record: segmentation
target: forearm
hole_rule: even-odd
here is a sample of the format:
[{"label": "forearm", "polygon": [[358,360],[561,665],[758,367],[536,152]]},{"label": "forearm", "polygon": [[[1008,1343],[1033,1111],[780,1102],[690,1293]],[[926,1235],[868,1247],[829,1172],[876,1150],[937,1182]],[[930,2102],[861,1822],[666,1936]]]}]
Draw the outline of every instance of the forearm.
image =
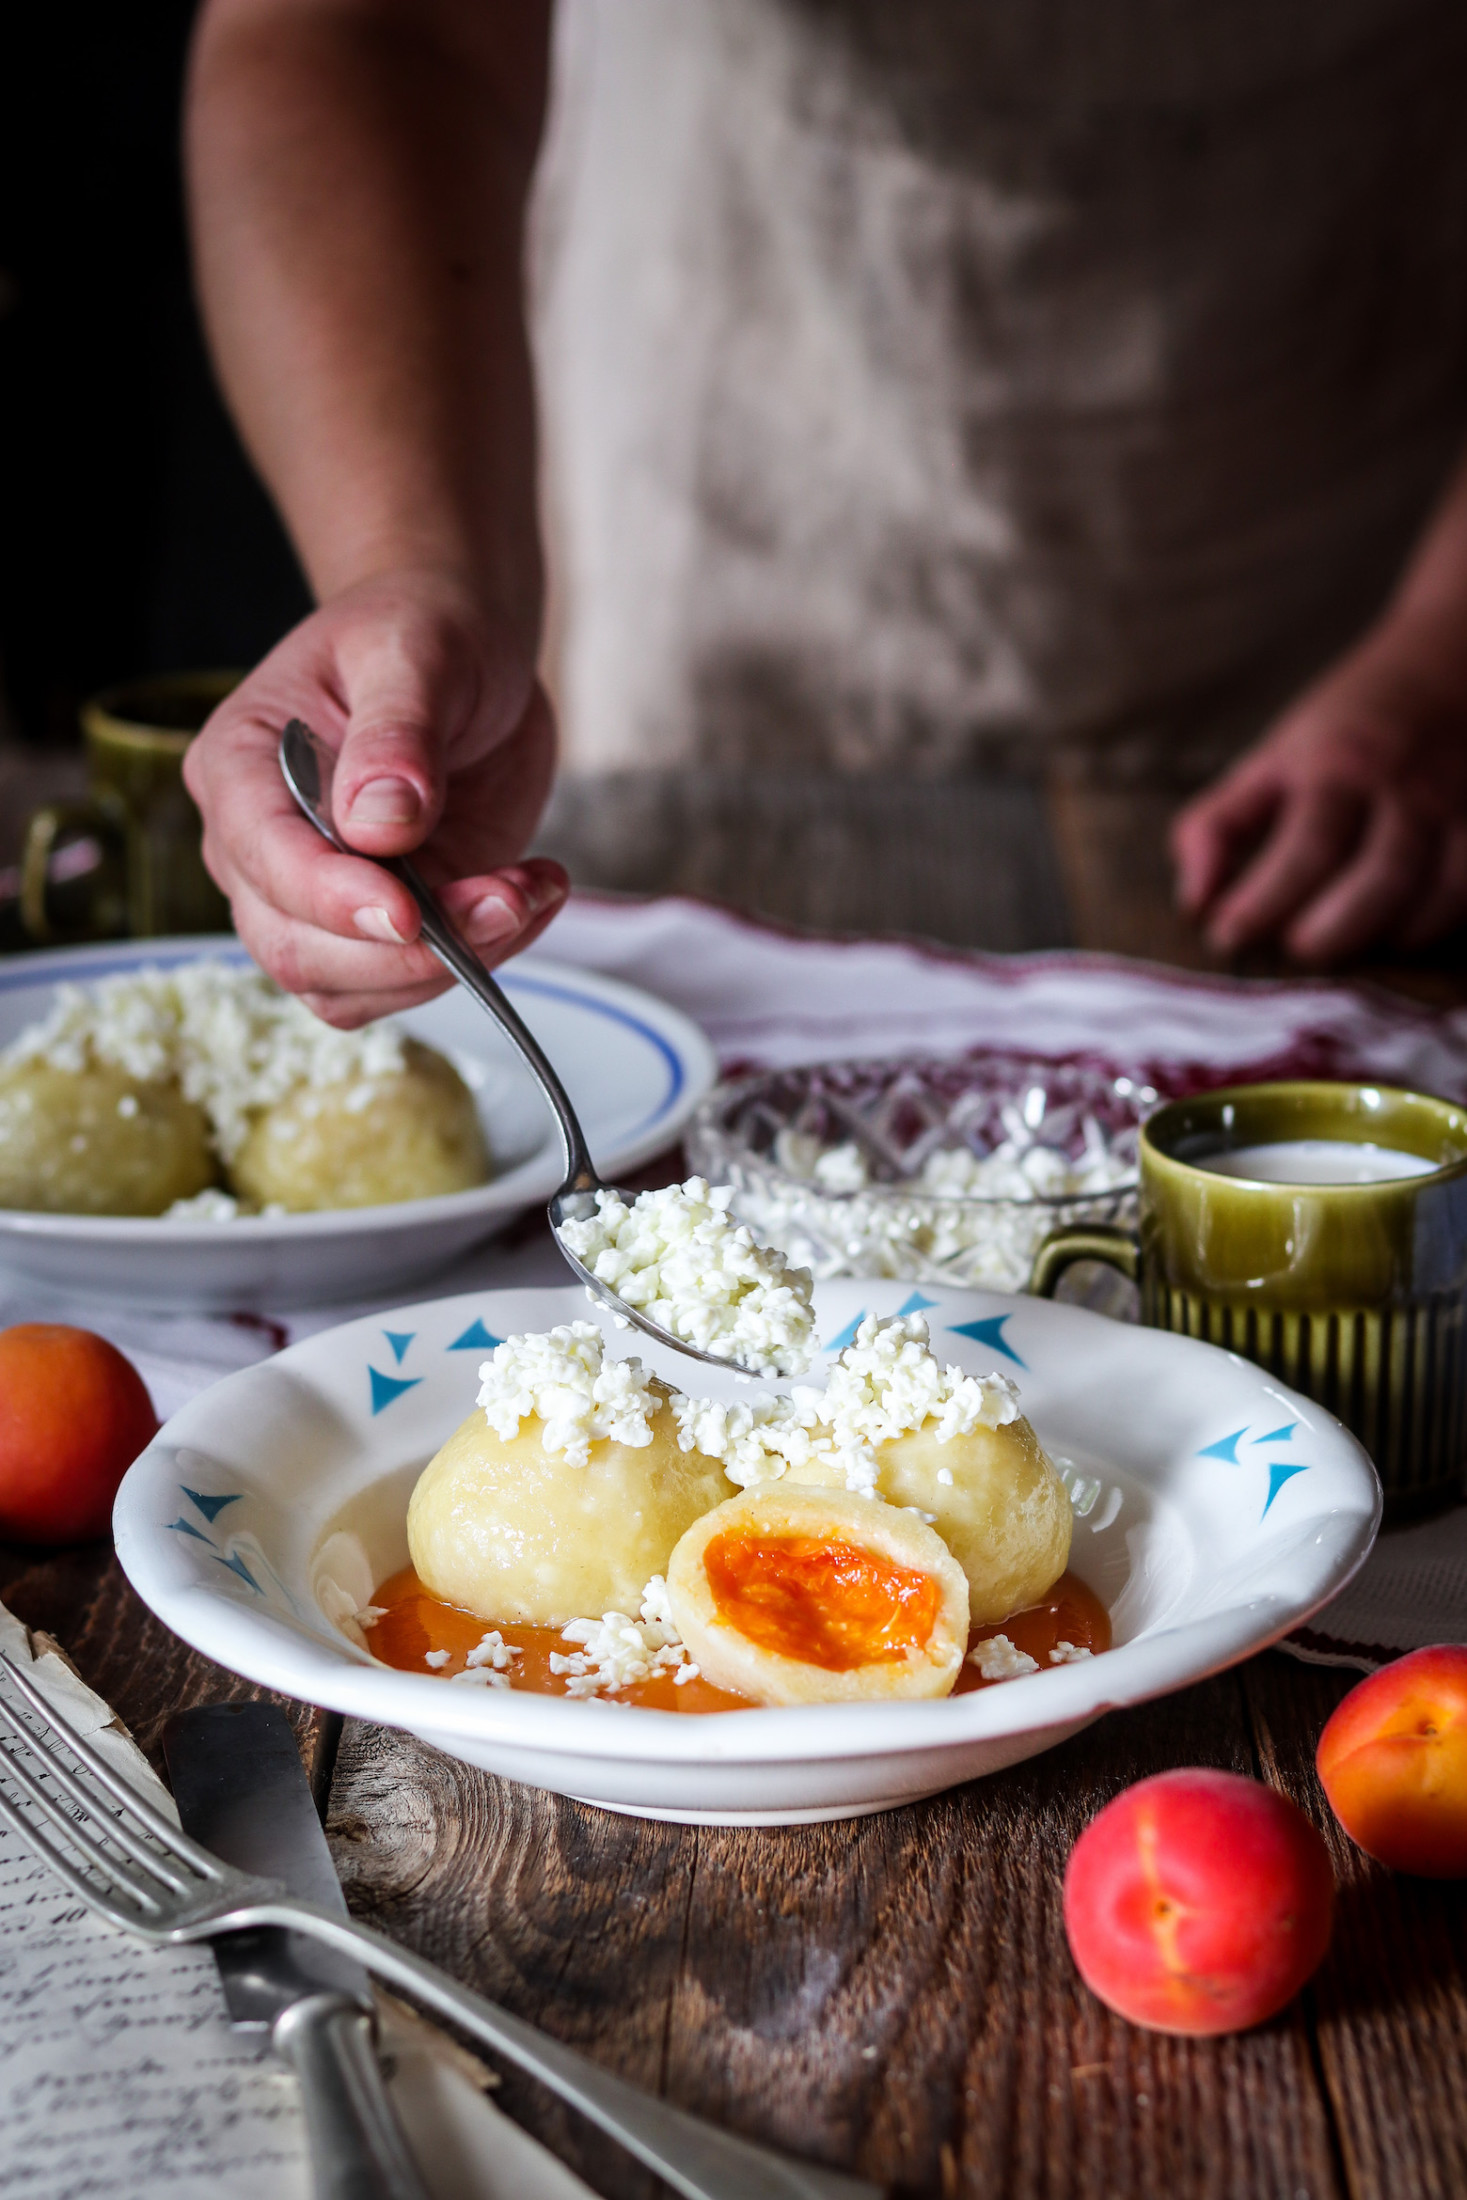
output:
[{"label": "forearm", "polygon": [[546,9],[524,0],[257,0],[211,0],[195,43],[187,148],[200,290],[222,380],[249,449],[278,501],[314,587],[325,598],[376,574],[412,565],[452,571],[533,650],[539,612],[533,408],[521,286],[523,212],[544,104]]},{"label": "forearm", "polygon": [[1386,611],[1384,625],[1419,632],[1444,672],[1467,677],[1467,460],[1465,456],[1452,477],[1409,561]]}]

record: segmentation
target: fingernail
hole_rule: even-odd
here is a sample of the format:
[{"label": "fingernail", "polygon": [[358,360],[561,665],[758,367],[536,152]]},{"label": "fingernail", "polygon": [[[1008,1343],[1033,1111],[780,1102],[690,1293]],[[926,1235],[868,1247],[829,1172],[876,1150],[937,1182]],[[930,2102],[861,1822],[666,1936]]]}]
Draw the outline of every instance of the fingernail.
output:
[{"label": "fingernail", "polygon": [[418,819],[421,808],[418,792],[409,782],[394,776],[367,781],[356,793],[347,811],[348,822],[368,824],[412,824]]},{"label": "fingernail", "polygon": [[465,922],[465,929],[470,938],[480,944],[487,944],[497,939],[510,936],[519,929],[518,920],[503,899],[495,895],[486,895],[471,909]]},{"label": "fingernail", "polygon": [[533,912],[538,915],[547,907],[562,900],[566,890],[559,881],[546,879],[537,884],[532,890],[530,901]]},{"label": "fingernail", "polygon": [[395,927],[387,910],[379,905],[369,905],[356,910],[353,920],[358,931],[367,937],[382,942],[401,945],[409,944],[405,937]]}]

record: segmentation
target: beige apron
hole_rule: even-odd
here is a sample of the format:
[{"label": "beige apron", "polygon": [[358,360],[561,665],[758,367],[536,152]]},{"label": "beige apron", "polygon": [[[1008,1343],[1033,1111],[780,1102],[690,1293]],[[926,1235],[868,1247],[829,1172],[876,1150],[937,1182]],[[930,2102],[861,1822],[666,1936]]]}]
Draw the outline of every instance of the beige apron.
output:
[{"label": "beige apron", "polygon": [[1118,754],[1234,743],[1376,608],[1458,450],[1467,410],[1467,8],[1442,0],[560,0],[553,124],[538,197],[534,284],[563,713],[570,765],[595,771],[681,763],[942,772],[970,767],[998,745],[1076,743]]}]

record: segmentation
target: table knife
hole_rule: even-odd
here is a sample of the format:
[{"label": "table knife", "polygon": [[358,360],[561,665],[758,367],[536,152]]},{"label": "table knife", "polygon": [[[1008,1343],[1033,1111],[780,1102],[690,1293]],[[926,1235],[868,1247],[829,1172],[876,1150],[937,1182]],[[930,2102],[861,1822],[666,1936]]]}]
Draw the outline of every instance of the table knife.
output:
[{"label": "table knife", "polygon": [[[427,2190],[410,2154],[376,2059],[374,2005],[368,1974],[359,1963],[285,1929],[264,1928],[220,1937],[211,1943],[231,2023],[241,2033],[269,2034],[273,2048],[298,2074],[306,2118],[317,2200],[428,2200]],[[234,1866],[284,1883],[289,1892],[346,1912],[346,1906],[290,1725],[278,1707],[260,1701],[206,1705],[176,1714],[164,1733],[164,1752],[184,1831]]]}]

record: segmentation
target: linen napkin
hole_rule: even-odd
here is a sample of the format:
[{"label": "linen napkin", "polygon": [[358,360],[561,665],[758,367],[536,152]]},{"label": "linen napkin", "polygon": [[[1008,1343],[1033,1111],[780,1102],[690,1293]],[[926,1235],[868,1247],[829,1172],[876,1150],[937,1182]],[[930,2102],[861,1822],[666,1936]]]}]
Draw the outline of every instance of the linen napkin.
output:
[{"label": "linen napkin", "polygon": [[[213,1957],[206,1948],[151,1949],[94,1917],[12,1831],[0,1829],[0,2192],[37,2200],[309,2200],[312,2184],[296,2079],[260,2044],[235,2034],[228,2025]],[[434,2200],[593,2200],[588,2187],[483,2096],[488,2072],[404,2006],[388,2001],[381,2012],[381,2044],[402,2123]],[[176,1819],[171,1798],[106,1704],[82,1682],[45,1636],[34,1636],[0,1605],[0,1649],[25,1668],[51,1704],[155,1807]]]}]

